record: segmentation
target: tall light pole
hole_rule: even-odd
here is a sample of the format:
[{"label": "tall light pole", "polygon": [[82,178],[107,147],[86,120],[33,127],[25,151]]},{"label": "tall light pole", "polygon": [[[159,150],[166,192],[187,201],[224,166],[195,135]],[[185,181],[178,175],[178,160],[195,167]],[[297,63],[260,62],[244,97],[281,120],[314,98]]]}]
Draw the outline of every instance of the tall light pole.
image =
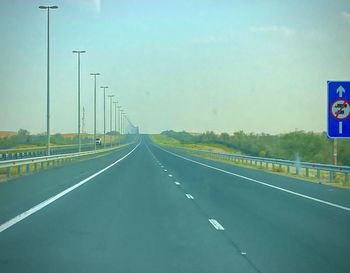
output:
[{"label": "tall light pole", "polygon": [[104,92],[104,141],[103,139],[104,148],[106,148],[106,137],[105,139],[106,131],[106,104],[105,106],[106,102],[106,97],[105,90],[109,87],[107,86],[102,86],[99,88],[102,88]]},{"label": "tall light pole", "polygon": [[128,134],[127,118],[127,116],[125,113],[124,119],[125,133],[126,134]]},{"label": "tall light pole", "polygon": [[122,131],[124,135],[125,133],[125,119],[124,115],[126,114],[123,109],[121,114],[122,114],[121,122],[122,124]]},{"label": "tall light pole", "polygon": [[57,6],[39,6],[39,9],[46,9],[47,11],[47,136],[46,151],[47,155],[50,155],[50,80],[49,76],[50,76],[49,70],[50,66],[50,62],[49,58],[50,56],[49,37],[49,21],[50,15],[49,17],[50,11],[49,13],[50,9],[56,9],[59,7]]},{"label": "tall light pole", "polygon": [[118,101],[114,101],[113,104],[114,104],[114,108],[115,112],[114,110],[115,115],[114,120],[115,121],[114,128],[115,134],[117,131],[117,105]]},{"label": "tall light pole", "polygon": [[131,124],[129,120],[128,116],[126,116],[127,128],[126,130],[128,134],[132,133],[131,130]]},{"label": "tall light pole", "polygon": [[78,152],[81,152],[81,137],[80,133],[81,129],[80,122],[80,54],[87,52],[83,50],[73,50],[72,52],[76,54],[78,54]]},{"label": "tall light pole", "polygon": [[121,108],[120,113],[120,118],[121,132],[122,136],[124,134],[123,127],[123,111]]},{"label": "tall light pole", "polygon": [[121,123],[120,119],[121,113],[120,115],[121,110],[121,106],[116,107],[118,108],[118,129],[120,136],[121,134]]},{"label": "tall light pole", "polygon": [[94,150],[96,150],[96,77],[101,74],[99,73],[90,73],[90,75],[94,76]]},{"label": "tall light pole", "polygon": [[[110,134],[112,133],[112,97],[113,99],[114,95],[108,95],[108,96],[110,99]],[[110,143],[110,147],[112,147],[112,135],[110,135]]]}]

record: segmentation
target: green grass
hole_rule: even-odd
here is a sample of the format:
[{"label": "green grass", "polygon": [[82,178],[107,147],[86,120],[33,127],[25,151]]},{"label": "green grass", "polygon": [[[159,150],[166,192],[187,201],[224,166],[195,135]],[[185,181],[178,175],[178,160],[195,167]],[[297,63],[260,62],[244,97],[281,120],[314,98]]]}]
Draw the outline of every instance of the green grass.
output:
[{"label": "green grass", "polygon": [[153,134],[151,135],[150,136],[151,140],[156,143],[160,145],[175,147],[180,147],[181,145],[181,143],[175,139],[169,137],[164,135],[158,134]]},{"label": "green grass", "polygon": [[165,135],[157,134],[152,134],[154,135],[150,135],[151,140],[156,143],[163,146],[174,147],[191,149],[203,151],[218,152],[225,152],[229,153],[242,154],[241,152],[234,149],[228,147],[224,145],[211,143],[189,144],[184,144],[173,138],[169,137]]}]

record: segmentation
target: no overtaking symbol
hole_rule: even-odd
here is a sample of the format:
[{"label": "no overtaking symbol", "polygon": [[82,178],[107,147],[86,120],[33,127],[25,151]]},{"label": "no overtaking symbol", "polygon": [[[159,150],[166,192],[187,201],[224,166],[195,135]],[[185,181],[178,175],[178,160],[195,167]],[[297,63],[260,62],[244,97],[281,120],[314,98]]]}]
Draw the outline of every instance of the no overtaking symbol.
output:
[{"label": "no overtaking symbol", "polygon": [[337,99],[331,106],[331,112],[334,118],[338,120],[342,120],[347,119],[350,115],[350,106],[348,101],[344,99]]}]

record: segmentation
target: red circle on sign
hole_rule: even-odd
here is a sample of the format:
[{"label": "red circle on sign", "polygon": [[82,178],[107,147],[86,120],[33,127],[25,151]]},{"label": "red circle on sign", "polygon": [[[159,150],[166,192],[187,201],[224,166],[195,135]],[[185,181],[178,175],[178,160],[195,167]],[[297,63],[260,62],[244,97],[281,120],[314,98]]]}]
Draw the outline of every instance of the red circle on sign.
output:
[{"label": "red circle on sign", "polygon": [[[332,111],[334,104],[339,103],[339,101],[343,101],[342,102],[343,105],[347,105],[348,106],[345,106],[349,108],[350,106],[349,102],[346,99],[340,98],[338,99],[332,103],[331,108],[330,106],[330,111],[333,117],[338,120],[342,120],[347,119],[350,115],[350,111],[348,112],[346,116],[342,117],[336,116],[336,114]],[[339,110],[340,112],[344,107]]]}]

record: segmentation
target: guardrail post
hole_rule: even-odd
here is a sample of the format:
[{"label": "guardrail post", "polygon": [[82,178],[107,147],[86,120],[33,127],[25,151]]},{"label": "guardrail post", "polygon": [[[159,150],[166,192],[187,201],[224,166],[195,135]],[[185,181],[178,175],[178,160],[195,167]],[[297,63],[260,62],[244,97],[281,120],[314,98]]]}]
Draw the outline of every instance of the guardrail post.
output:
[{"label": "guardrail post", "polygon": [[321,174],[320,169],[317,169],[317,178],[320,179],[321,179]]},{"label": "guardrail post", "polygon": [[21,173],[21,165],[18,165],[17,168],[17,175],[20,175]]},{"label": "guardrail post", "polygon": [[37,164],[38,163],[34,162],[34,171],[37,172]]},{"label": "guardrail post", "polygon": [[8,167],[7,170],[7,178],[10,178],[11,176],[11,167]]},{"label": "guardrail post", "polygon": [[26,164],[26,173],[28,173],[30,168],[30,164]]},{"label": "guardrail post", "polygon": [[344,174],[344,180],[346,184],[349,183],[349,175],[346,171]]},{"label": "guardrail post", "polygon": [[334,178],[334,172],[333,171],[329,171],[329,182],[332,182]]},{"label": "guardrail post", "polygon": [[309,168],[305,168],[306,173],[306,177],[309,177]]},{"label": "guardrail post", "polygon": [[287,173],[290,174],[290,167],[291,166],[287,165]]}]

